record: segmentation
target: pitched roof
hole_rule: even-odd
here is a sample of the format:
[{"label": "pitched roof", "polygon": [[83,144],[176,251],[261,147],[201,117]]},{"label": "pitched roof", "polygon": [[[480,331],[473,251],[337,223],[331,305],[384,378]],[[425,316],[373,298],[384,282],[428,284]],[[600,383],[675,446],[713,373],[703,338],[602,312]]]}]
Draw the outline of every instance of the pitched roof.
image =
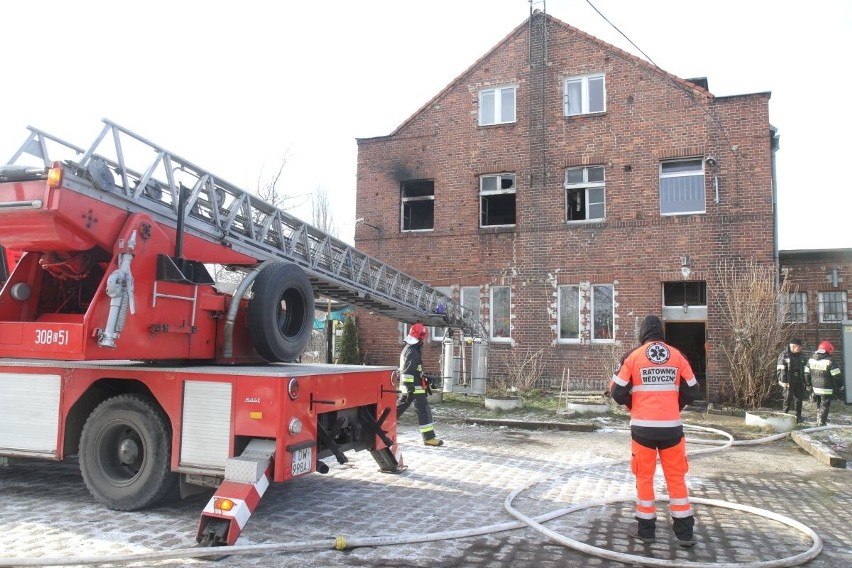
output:
[{"label": "pitched roof", "polygon": [[676,76],[645,60],[595,37],[554,17],[536,10],[533,14],[514,29],[484,55],[478,59],[437,94],[402,123],[389,136],[381,136],[376,138],[385,138],[396,135],[418,116],[456,86],[503,46],[525,31],[532,18],[539,16],[544,16],[554,24],[611,53],[667,78],[680,87],[711,100],[715,98],[708,90],[694,83]]}]

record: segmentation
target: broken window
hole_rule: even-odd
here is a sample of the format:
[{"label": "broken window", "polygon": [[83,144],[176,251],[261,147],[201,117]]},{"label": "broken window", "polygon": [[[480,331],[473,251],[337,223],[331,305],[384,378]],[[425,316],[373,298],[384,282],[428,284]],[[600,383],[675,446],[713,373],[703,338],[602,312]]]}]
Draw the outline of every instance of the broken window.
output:
[{"label": "broken window", "polygon": [[706,212],[705,199],[705,186],[703,161],[700,157],[691,159],[662,162],[660,168],[660,215],[671,215],[701,213]]},{"label": "broken window", "polygon": [[569,116],[605,112],[605,86],[604,73],[584,76],[572,77],[565,79],[564,96],[564,115]]},{"label": "broken window", "polygon": [[509,87],[505,87],[485,89],[479,92],[479,104],[478,125],[484,126],[507,123],[512,123],[516,121],[515,103],[516,99],[516,89],[513,85]]},{"label": "broken window", "polygon": [[434,180],[414,180],[401,183],[401,205],[402,231],[409,231],[430,230],[434,229]]},{"label": "broken window", "polygon": [[485,175],[480,177],[480,227],[486,227],[516,225],[516,195],[515,174],[504,173],[496,175]]},{"label": "broken window", "polygon": [[576,221],[605,219],[605,183],[603,166],[586,166],[566,169],[565,177],[566,199],[566,222]]}]

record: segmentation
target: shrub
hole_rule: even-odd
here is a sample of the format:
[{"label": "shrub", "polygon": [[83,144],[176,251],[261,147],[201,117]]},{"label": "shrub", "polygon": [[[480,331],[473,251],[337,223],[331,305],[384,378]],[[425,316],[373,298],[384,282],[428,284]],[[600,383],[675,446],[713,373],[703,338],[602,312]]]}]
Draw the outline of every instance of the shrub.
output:
[{"label": "shrub", "polygon": [[355,319],[351,314],[346,314],[343,324],[342,333],[336,362],[339,364],[361,364],[359,351],[357,329]]}]

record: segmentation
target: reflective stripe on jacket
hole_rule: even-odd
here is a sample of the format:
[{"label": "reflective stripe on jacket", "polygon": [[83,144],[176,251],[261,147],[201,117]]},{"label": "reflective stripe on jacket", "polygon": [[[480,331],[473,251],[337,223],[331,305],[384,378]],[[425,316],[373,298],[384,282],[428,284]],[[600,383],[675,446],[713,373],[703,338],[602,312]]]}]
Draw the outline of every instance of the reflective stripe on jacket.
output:
[{"label": "reflective stripe on jacket", "polygon": [[840,379],[841,371],[825,353],[816,353],[813,357],[809,359],[805,371],[806,375],[815,395],[832,395],[835,382],[839,388],[841,381]]},{"label": "reflective stripe on jacket", "polygon": [[682,382],[697,392],[698,383],[687,360],[679,350],[659,340],[650,341],[629,353],[613,378],[614,388],[619,387],[629,389],[631,396],[631,426],[644,428],[665,429],[672,429],[672,436],[682,435],[682,427],[679,398]]},{"label": "reflective stripe on jacket", "polygon": [[806,357],[801,353],[794,353],[790,352],[788,347],[778,356],[776,368],[778,384],[783,385],[800,385],[804,386],[805,378]]},{"label": "reflective stripe on jacket", "polygon": [[405,380],[411,378],[415,384],[419,384],[422,373],[422,366],[421,343],[413,344],[406,344],[400,355],[400,360],[399,369],[404,381],[409,382]]}]

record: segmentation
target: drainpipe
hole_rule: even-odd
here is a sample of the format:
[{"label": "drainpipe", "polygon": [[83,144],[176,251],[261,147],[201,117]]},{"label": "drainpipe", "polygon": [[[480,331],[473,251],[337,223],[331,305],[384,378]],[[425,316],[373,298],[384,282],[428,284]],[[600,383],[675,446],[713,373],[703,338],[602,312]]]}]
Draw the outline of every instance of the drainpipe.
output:
[{"label": "drainpipe", "polygon": [[780,139],[777,128],[770,125],[771,163],[771,183],[772,195],[773,217],[773,248],[775,268],[775,284],[776,294],[780,289],[780,259],[778,241],[778,215],[776,161],[776,154],[780,147]]}]

